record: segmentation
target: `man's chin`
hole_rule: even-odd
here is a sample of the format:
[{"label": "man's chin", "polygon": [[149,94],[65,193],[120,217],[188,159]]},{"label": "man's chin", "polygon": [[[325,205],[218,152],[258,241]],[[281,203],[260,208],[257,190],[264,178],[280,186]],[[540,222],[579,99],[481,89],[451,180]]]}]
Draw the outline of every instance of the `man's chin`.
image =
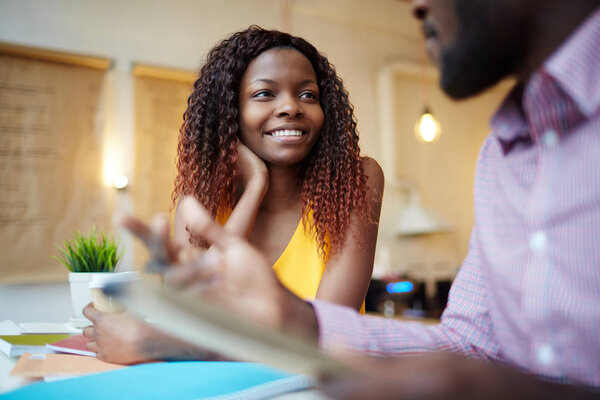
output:
[{"label": "man's chin", "polygon": [[440,85],[443,92],[451,98],[455,100],[460,100],[469,98],[477,95],[485,90],[487,88],[474,87],[470,85],[463,81],[456,80],[445,81],[442,76]]},{"label": "man's chin", "polygon": [[500,71],[492,68],[473,68],[473,66],[461,66],[454,64],[449,65],[442,60],[440,67],[440,88],[451,98],[457,100],[466,99],[478,95],[494,85],[503,79],[505,74],[500,73]]}]

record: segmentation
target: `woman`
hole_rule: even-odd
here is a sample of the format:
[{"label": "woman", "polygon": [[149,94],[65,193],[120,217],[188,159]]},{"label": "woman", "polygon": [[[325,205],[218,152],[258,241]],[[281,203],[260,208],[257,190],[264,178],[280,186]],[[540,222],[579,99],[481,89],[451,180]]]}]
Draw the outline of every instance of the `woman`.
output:
[{"label": "woman", "polygon": [[[357,308],[361,307],[371,277],[384,176],[375,160],[360,157],[353,110],[341,80],[328,60],[306,41],[282,32],[266,30],[253,26],[235,34],[210,51],[189,99],[179,140],[175,199],[183,195],[194,195],[230,231],[243,235],[270,260],[280,280],[301,298],[318,298]],[[176,238],[187,238],[187,233],[176,212]]]}]

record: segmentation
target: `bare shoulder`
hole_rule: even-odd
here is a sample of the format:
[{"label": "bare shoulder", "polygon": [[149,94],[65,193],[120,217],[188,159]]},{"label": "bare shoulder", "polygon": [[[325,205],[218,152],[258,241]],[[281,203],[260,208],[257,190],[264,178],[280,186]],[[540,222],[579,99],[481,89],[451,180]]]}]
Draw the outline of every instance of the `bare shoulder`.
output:
[{"label": "bare shoulder", "polygon": [[361,165],[366,176],[368,180],[369,186],[382,195],[385,180],[383,171],[381,167],[377,161],[370,157],[366,156],[361,159]]},{"label": "bare shoulder", "polygon": [[180,203],[181,198],[177,198],[177,203],[175,208],[174,223],[174,232],[175,240],[180,243],[189,243],[189,234],[186,229],[186,224],[184,220],[181,212]]}]

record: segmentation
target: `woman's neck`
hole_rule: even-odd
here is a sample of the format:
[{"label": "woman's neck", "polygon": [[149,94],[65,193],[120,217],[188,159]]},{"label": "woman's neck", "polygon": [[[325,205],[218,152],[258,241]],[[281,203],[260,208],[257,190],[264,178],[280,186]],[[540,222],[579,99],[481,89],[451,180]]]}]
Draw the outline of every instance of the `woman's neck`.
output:
[{"label": "woman's neck", "polygon": [[265,211],[279,211],[300,205],[301,189],[298,185],[297,179],[300,166],[280,166],[268,165],[269,175],[269,185],[268,190],[263,199],[260,208]]}]

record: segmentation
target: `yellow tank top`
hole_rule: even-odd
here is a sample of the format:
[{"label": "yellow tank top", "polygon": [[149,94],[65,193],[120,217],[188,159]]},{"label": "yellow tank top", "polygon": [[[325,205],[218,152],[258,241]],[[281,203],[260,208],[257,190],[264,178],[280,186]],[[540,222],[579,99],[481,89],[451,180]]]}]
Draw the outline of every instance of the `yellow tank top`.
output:
[{"label": "yellow tank top", "polygon": [[[318,252],[318,244],[311,231],[305,231],[304,226],[301,219],[291,239],[288,243],[282,254],[273,266],[273,269],[282,283],[290,290],[302,299],[311,300],[315,298],[329,255],[327,248],[324,259]],[[312,222],[312,212],[308,214],[309,221],[308,227]],[[363,301],[360,312],[365,313],[365,305]]]},{"label": "yellow tank top", "polygon": [[[303,221],[300,220],[292,237],[282,253],[272,267],[282,284],[299,297],[305,300],[311,300],[315,299],[321,278],[323,274],[329,254],[327,248],[324,259],[318,252],[318,244],[311,231],[305,231]],[[222,217],[217,217],[217,221],[224,224],[228,216]],[[312,222],[312,212],[309,212],[307,226],[310,226]],[[364,314],[364,301],[360,311]]]},{"label": "yellow tank top", "polygon": [[[302,221],[300,221],[291,239],[278,259],[273,266],[273,269],[282,283],[290,290],[302,299],[311,300],[316,297],[317,290],[324,271],[328,254],[325,255],[325,261],[318,251],[318,244],[314,237],[309,232],[305,232]],[[312,222],[312,213],[309,213],[309,222]]]}]

